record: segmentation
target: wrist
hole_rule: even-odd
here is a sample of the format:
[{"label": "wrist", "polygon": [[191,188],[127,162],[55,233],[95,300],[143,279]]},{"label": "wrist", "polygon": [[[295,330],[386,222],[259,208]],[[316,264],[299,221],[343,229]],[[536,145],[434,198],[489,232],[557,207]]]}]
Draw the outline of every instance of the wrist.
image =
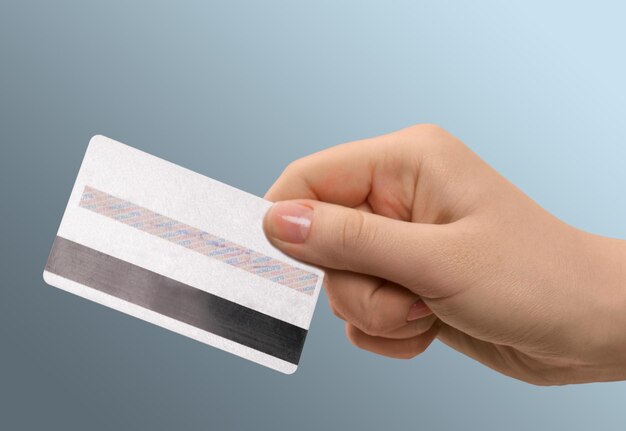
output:
[{"label": "wrist", "polygon": [[600,368],[594,371],[598,380],[626,380],[626,241],[613,239],[581,232],[581,253],[588,265],[582,264],[579,268],[580,276],[587,294],[583,305],[584,325],[591,329],[588,333],[589,353],[593,359],[588,366]]}]

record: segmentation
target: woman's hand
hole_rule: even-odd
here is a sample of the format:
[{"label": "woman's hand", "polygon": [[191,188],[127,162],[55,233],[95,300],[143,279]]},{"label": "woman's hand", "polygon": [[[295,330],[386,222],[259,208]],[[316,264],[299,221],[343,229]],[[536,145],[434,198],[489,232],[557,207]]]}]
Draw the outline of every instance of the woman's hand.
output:
[{"label": "woman's hand", "polygon": [[332,311],[346,322],[347,338],[363,349],[391,357],[410,358],[424,351],[435,338],[500,372],[536,384],[551,384],[626,379],[626,245],[621,241],[589,235],[554,218],[486,164],[464,144],[436,126],[420,125],[376,138],[339,145],[291,163],[265,196],[276,203],[267,214],[264,227],[269,240],[279,249],[297,259],[327,268],[326,289]]}]

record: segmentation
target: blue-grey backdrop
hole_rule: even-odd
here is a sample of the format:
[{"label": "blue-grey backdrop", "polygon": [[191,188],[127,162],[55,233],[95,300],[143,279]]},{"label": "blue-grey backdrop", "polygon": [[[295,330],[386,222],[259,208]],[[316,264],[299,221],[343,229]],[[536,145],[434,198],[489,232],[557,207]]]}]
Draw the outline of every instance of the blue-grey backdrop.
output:
[{"label": "blue-grey backdrop", "polygon": [[626,237],[625,181],[626,58],[624,54],[626,5],[618,1],[470,1],[305,2],[247,1],[43,1],[3,0],[0,4],[1,285],[0,290],[0,429],[156,429],[485,429],[624,429],[625,382],[538,389],[496,374],[438,343],[418,359],[402,363],[356,350],[345,340],[342,323],[331,315],[324,298],[320,299],[299,372],[289,377],[277,373],[45,285],[40,276],[88,139],[99,132],[261,196],[289,161],[337,143],[387,132],[418,122],[435,122],[449,129],[546,208],[574,225],[605,235]]}]

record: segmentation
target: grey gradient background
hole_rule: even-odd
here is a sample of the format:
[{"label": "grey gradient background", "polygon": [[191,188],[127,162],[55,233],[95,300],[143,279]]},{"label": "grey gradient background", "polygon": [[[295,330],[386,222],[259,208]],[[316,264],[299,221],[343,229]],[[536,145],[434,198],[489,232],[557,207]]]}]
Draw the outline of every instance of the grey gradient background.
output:
[{"label": "grey gradient background", "polygon": [[538,1],[275,2],[207,1],[0,1],[0,164],[1,215],[0,350],[0,429],[105,429],[362,429],[569,429],[624,429],[625,382],[550,388],[534,387],[499,375],[438,343],[418,359],[402,363],[356,350],[344,338],[342,323],[331,315],[322,296],[298,373],[285,376],[45,285],[40,275],[89,137],[101,133],[261,196],[289,161],[337,143],[379,134],[419,122],[439,123],[463,139],[483,158],[549,210],[570,223],[601,234],[626,238],[626,152],[625,7],[622,2]]}]

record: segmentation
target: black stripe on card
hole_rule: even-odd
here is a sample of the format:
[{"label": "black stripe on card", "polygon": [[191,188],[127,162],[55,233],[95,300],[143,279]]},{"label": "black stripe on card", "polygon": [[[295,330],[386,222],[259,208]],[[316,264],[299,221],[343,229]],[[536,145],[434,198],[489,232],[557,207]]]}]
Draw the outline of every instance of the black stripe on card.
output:
[{"label": "black stripe on card", "polygon": [[69,240],[56,236],[46,267],[47,271],[179,321],[297,365],[299,360],[306,336],[307,330],[201,290]]}]

